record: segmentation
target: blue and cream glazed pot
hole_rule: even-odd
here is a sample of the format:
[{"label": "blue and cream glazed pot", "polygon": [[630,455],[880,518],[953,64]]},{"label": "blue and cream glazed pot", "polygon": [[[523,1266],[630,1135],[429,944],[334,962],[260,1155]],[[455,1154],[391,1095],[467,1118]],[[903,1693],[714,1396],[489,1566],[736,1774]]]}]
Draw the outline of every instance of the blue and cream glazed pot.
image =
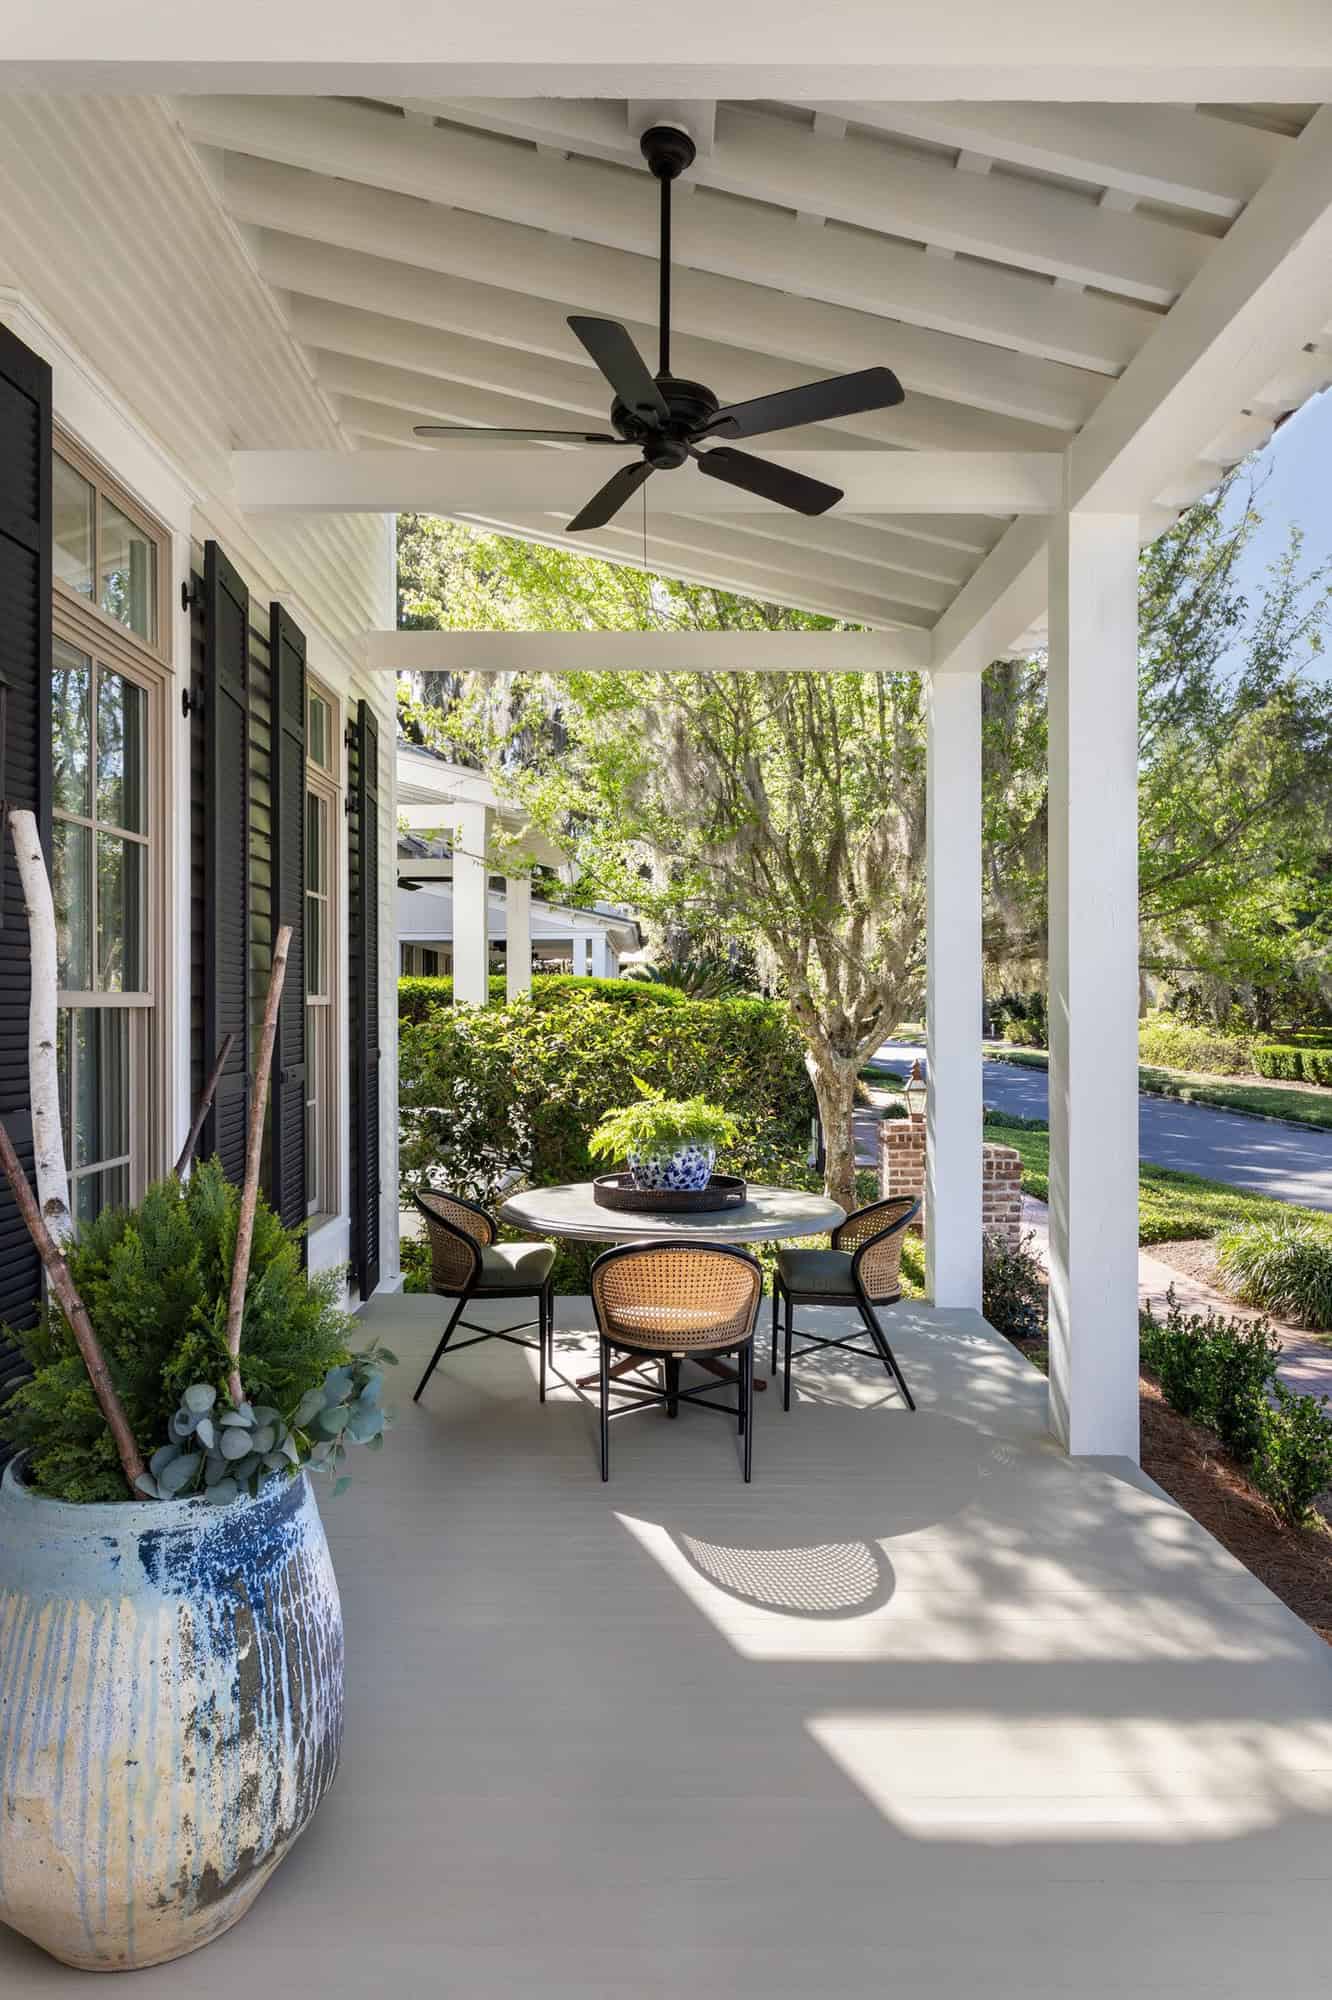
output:
[{"label": "blue and cream glazed pot", "polygon": [[0,1482],[0,1919],[70,1966],[106,1971],[151,1966],[197,1949],[238,1921],[315,1812],[337,1770],[342,1730],[343,1636],[337,1587],[314,1495],[304,1473],[219,1507],[197,1500],[76,1505],[43,1497],[24,1484],[15,1463]]},{"label": "blue and cream glazed pot", "polygon": [[716,1149],[714,1145],[689,1141],[648,1153],[628,1152],[627,1162],[634,1184],[642,1190],[700,1191],[707,1187],[715,1166]]}]

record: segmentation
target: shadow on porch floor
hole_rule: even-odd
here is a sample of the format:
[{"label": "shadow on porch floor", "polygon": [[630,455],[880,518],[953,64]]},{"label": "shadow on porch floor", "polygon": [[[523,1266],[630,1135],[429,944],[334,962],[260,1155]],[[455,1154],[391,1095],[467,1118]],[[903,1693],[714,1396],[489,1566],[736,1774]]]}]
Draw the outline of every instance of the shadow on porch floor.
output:
[{"label": "shadow on porch floor", "polygon": [[[798,1404],[786,1417],[773,1390],[757,1400],[754,1485],[741,1484],[733,1425],[685,1409],[676,1424],[639,1410],[615,1422],[610,1485],[597,1480],[594,1405],[561,1388],[540,1408],[530,1355],[493,1343],[444,1364],[416,1408],[409,1394],[440,1323],[434,1300],[378,1301],[364,1318],[402,1353],[395,1432],[344,1499],[324,1505],[347,1614],[349,1724],[341,1778],[313,1827],[242,1926],[176,1972],[194,2000],[279,1987],[339,1998],[378,1989],[467,2000],[879,1996],[1281,1992],[1284,2000],[1325,1993],[1323,1888],[1332,1865],[1332,1653],[1148,1482],[1063,1457],[1044,1433],[1045,1383],[975,1316],[895,1307],[890,1334],[922,1408],[912,1417],[886,1391],[882,1372],[829,1353],[803,1363]],[[37,1997],[86,1991],[86,1981],[0,1934],[0,1989]],[[570,1377],[593,1364],[587,1301],[559,1300],[561,1370]],[[118,1992],[166,1990],[162,1972],[123,1976]]]}]

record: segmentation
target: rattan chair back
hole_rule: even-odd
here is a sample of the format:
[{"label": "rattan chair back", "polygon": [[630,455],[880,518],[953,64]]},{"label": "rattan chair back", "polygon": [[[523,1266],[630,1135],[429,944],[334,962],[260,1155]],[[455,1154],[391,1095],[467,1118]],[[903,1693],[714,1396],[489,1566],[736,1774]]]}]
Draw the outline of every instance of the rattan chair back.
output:
[{"label": "rattan chair back", "polygon": [[742,1344],[752,1333],[762,1291],[762,1271],[756,1259],[747,1252],[710,1245],[634,1245],[607,1253],[592,1267],[592,1298],[599,1329],[611,1343],[652,1352],[680,1355],[695,1351],[721,1351]]},{"label": "rattan chair back", "polygon": [[498,1227],[488,1212],[473,1203],[443,1191],[414,1192],[414,1203],[426,1221],[432,1260],[432,1289],[445,1295],[461,1293],[474,1283],[481,1267],[480,1248],[494,1244]]},{"label": "rattan chair back", "polygon": [[919,1211],[920,1201],[912,1195],[887,1198],[855,1211],[831,1233],[832,1247],[858,1255],[856,1270],[865,1293],[871,1300],[888,1301],[901,1295],[900,1262],[907,1229]]}]

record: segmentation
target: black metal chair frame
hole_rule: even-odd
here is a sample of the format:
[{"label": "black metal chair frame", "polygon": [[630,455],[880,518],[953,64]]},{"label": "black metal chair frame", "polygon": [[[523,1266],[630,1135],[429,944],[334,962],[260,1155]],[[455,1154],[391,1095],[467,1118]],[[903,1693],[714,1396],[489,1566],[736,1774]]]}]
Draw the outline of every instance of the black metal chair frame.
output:
[{"label": "black metal chair frame", "polygon": [[[677,1419],[680,1402],[687,1402],[716,1413],[736,1416],[738,1433],[744,1441],[743,1479],[751,1483],[754,1397],[754,1349],[761,1289],[756,1294],[754,1316],[748,1336],[716,1347],[690,1347],[677,1356],[656,1348],[639,1348],[604,1333],[597,1313],[600,1357],[599,1378],[601,1480],[609,1480],[610,1372],[610,1351],[662,1364],[666,1385],[658,1391],[642,1383],[616,1383],[614,1394],[626,1400],[616,1416],[639,1406],[664,1405],[668,1418]],[[689,1389],[679,1387],[682,1360],[716,1359],[733,1353],[738,1357],[736,1405],[712,1400],[726,1384]],[[659,1246],[654,1243],[630,1243],[615,1246],[599,1255],[591,1271],[630,1254]],[[718,1244],[698,1244],[695,1248],[732,1257],[761,1271],[757,1258],[742,1247]],[[596,1313],[596,1290],[591,1294]]]},{"label": "black metal chair frame", "polygon": [[[817,1334],[793,1324],[796,1305],[824,1305],[844,1307],[854,1302],[877,1355],[911,1411],[917,1407],[875,1311],[876,1306],[898,1302],[902,1295],[900,1290],[875,1300],[866,1291],[859,1272],[863,1256],[896,1232],[905,1232],[920,1212],[919,1200],[903,1216],[861,1243],[851,1255],[853,1293],[850,1297],[844,1292],[808,1291],[791,1292],[778,1271],[774,1273],[772,1301],[772,1369],[775,1374],[778,1363],[779,1309],[784,1298],[784,1355],[783,1410],[790,1410],[792,1361],[818,1348],[836,1348],[864,1357],[870,1351],[858,1344],[859,1336],[843,1339]],[[793,1353],[793,1337],[797,1334],[806,1344]]]},{"label": "black metal chair frame", "polygon": [[[460,1294],[433,1288],[436,1296],[457,1299],[442,1336],[414,1392],[413,1401],[418,1401],[446,1350],[457,1354],[488,1339],[498,1339],[520,1347],[537,1350],[539,1357],[539,1401],[545,1403],[548,1364],[553,1365],[553,1279],[549,1276],[542,1284],[478,1285],[482,1269],[481,1245],[464,1231],[457,1229],[413,1193],[412,1200],[431,1225],[444,1228],[468,1248],[472,1256],[472,1280]],[[538,1317],[503,1328],[491,1328],[463,1317],[464,1308],[476,1297],[487,1299],[536,1298]],[[493,1241],[499,1230],[494,1218],[486,1208],[449,1191],[448,1200],[484,1219],[491,1227]],[[454,1343],[451,1337],[459,1326],[470,1329],[474,1337]],[[537,1328],[536,1340],[520,1337],[528,1328]]]}]

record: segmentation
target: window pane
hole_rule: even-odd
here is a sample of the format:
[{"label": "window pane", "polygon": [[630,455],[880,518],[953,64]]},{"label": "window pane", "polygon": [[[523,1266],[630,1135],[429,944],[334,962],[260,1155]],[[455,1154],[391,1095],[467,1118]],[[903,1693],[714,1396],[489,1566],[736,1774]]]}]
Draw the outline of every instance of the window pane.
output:
[{"label": "window pane", "polygon": [[306,1107],[306,1192],[307,1210],[312,1211],[318,1206],[320,1198],[320,1128],[319,1101],[324,1060],[322,1040],[326,1011],[321,1005],[306,1009],[307,1102]]},{"label": "window pane", "polygon": [[323,995],[326,990],[323,980],[323,967],[325,943],[323,916],[324,906],[320,898],[307,895],[304,945],[307,995]]},{"label": "window pane", "polygon": [[325,891],[325,805],[323,799],[313,792],[306,792],[306,890],[321,892]]},{"label": "window pane", "polygon": [[53,802],[55,810],[90,816],[90,695],[92,670],[90,658],[58,637],[53,644],[52,681],[52,720]]},{"label": "window pane", "polygon": [[94,489],[75,469],[56,454],[53,459],[53,563],[55,577],[73,590],[90,599],[93,595],[93,521]]},{"label": "window pane", "polygon": [[156,547],[150,538],[105,497],[101,502],[101,538],[99,592],[100,607],[123,625],[153,644],[156,640]]},{"label": "window pane", "polygon": [[58,1049],[62,1119],[69,1164],[75,1170],[126,1155],[130,1149],[129,1047],[130,1043],[130,1015],[127,1009],[63,1009],[59,1021]]},{"label": "window pane", "polygon": [[97,837],[97,990],[104,992],[140,992],[146,990],[145,883],[146,848],[140,843],[100,832]]},{"label": "window pane", "polygon": [[87,991],[92,989],[91,934],[91,832],[83,827],[57,820],[53,829],[53,893],[57,930],[57,966],[59,987],[69,991]]},{"label": "window pane", "polygon": [[129,1206],[129,1178],[127,1166],[122,1165],[102,1172],[78,1176],[74,1184],[74,1212],[76,1225],[81,1228],[91,1222],[97,1214],[108,1208],[123,1208]]},{"label": "window pane", "polygon": [[146,832],[146,787],[145,783],[147,700],[146,691],[123,676],[103,669],[99,677],[97,708],[97,816],[100,821],[134,831]]},{"label": "window pane", "polygon": [[331,769],[331,713],[329,705],[320,695],[311,693],[308,704],[307,755],[310,760],[325,770]]}]

